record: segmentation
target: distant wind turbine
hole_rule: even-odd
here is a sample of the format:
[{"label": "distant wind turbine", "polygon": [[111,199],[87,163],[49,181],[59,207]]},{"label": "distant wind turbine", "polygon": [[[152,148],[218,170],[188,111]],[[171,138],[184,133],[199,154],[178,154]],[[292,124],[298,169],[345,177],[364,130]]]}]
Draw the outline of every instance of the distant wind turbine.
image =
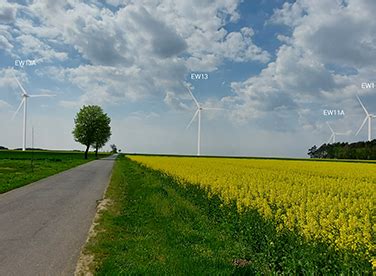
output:
[{"label": "distant wind turbine", "polygon": [[331,135],[327,143],[329,144],[330,143],[335,143],[336,141],[336,135],[348,135],[352,132],[350,131],[344,133],[336,132],[335,132],[329,123],[327,121],[327,124],[332,134]]},{"label": "distant wind turbine", "polygon": [[372,118],[376,118],[376,115],[374,114],[370,114],[365,107],[360,99],[358,95],[357,94],[357,98],[359,102],[366,114],[366,116],[364,120],[356,134],[357,135],[358,135],[363,127],[367,121],[368,119],[368,141],[371,141],[372,139]]},{"label": "distant wind turbine", "polygon": [[186,129],[188,129],[195,119],[198,117],[198,127],[197,146],[197,155],[199,156],[201,153],[201,112],[204,110],[225,110],[221,108],[203,107],[201,105],[194,96],[192,92],[189,87],[183,84],[181,84],[185,87],[186,87],[189,93],[196,105],[197,109],[188,125],[187,125]]},{"label": "distant wind turbine", "polygon": [[56,95],[48,94],[32,95],[28,94],[24,88],[18,80],[13,71],[14,80],[15,79],[22,92],[22,99],[16,111],[13,116],[13,118],[17,115],[22,106],[23,106],[23,141],[22,150],[25,151],[26,149],[26,139],[27,119],[27,106],[28,98],[47,97],[55,96]]}]

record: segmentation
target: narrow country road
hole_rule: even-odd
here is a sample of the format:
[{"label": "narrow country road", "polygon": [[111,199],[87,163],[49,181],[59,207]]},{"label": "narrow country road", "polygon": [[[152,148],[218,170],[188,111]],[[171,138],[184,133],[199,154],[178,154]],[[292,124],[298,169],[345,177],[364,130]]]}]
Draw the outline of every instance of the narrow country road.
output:
[{"label": "narrow country road", "polygon": [[97,201],[101,199],[109,180],[116,155],[110,157],[90,162],[7,193],[0,195],[0,275],[72,275],[81,249],[86,240],[88,232],[95,214]]}]

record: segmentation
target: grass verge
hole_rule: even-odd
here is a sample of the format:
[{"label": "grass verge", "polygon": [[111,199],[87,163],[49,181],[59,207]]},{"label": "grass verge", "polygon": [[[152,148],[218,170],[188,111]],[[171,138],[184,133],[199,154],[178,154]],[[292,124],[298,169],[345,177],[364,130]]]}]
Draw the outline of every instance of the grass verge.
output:
[{"label": "grass verge", "polygon": [[326,244],[308,242],[294,232],[277,232],[274,223],[263,218],[257,212],[250,210],[242,214],[237,213],[235,204],[224,206],[218,197],[207,198],[206,192],[192,185],[183,186],[178,184],[171,178],[156,171],[148,169],[124,157],[120,157],[115,166],[111,182],[105,195],[113,203],[101,214],[95,237],[90,240],[84,252],[95,257],[91,269],[98,275],[148,274],[153,275],[169,274],[178,275],[188,275],[275,274],[333,274],[372,273],[369,262],[348,252],[333,250]]},{"label": "grass verge", "polygon": [[[37,151],[33,153],[29,151],[24,152],[20,151],[0,151],[0,194],[25,185],[36,181],[46,177],[71,168],[95,159],[95,155],[91,153],[88,160],[83,159],[83,153],[79,152],[66,152],[58,151],[60,152],[48,151]],[[99,158],[107,156],[109,154],[100,154]],[[33,157],[33,162],[30,161]]]}]

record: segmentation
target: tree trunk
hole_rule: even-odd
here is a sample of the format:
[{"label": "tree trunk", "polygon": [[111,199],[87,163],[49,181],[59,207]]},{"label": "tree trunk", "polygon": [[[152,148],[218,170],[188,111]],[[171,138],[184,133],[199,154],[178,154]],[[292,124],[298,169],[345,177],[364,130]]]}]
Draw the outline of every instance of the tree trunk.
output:
[{"label": "tree trunk", "polygon": [[95,154],[96,159],[98,155],[98,147],[96,147]]},{"label": "tree trunk", "polygon": [[89,158],[88,157],[88,153],[90,146],[91,145],[88,145],[85,152],[85,159]]}]

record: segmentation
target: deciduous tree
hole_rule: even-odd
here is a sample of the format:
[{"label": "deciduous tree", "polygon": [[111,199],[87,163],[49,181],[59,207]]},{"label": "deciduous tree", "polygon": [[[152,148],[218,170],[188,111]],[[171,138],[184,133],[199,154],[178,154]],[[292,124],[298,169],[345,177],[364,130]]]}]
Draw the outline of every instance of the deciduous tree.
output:
[{"label": "deciduous tree", "polygon": [[94,105],[90,105],[86,106],[83,106],[77,114],[74,120],[75,122],[75,127],[72,133],[73,133],[75,141],[80,143],[86,146],[85,155],[85,159],[87,159],[89,148],[94,145],[95,148],[98,149],[104,145],[108,140],[111,134],[110,123],[110,118],[103,111],[101,107]]}]

